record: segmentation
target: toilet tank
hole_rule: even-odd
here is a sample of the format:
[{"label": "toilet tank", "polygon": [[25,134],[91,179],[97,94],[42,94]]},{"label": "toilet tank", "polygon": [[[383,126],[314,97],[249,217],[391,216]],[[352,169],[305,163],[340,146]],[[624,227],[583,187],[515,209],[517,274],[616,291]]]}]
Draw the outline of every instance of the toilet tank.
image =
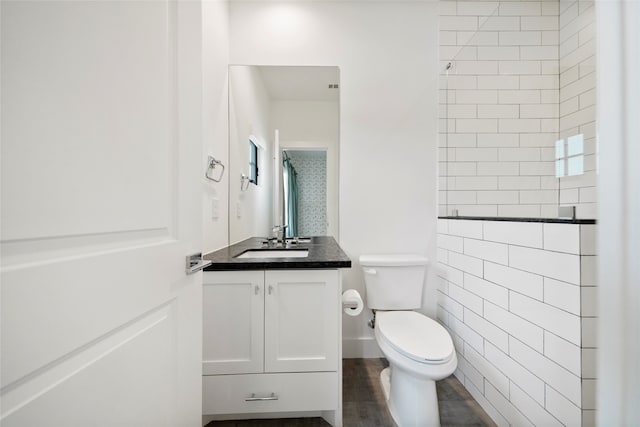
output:
[{"label": "toilet tank", "polygon": [[369,309],[382,310],[413,310],[421,307],[424,278],[428,259],[420,255],[412,254],[380,254],[376,255],[361,255],[359,261],[363,271],[366,289],[366,302]]}]

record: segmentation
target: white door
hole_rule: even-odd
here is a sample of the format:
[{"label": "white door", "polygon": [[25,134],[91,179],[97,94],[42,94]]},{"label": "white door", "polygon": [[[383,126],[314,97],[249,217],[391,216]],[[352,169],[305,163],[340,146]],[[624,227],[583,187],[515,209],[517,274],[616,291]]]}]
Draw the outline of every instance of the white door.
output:
[{"label": "white door", "polygon": [[200,6],[195,2],[119,2],[1,1],[2,104],[2,145],[1,422],[2,426],[196,426],[201,422],[201,273],[185,275],[185,256],[200,249],[200,207],[201,35]]},{"label": "white door", "polygon": [[340,341],[339,321],[341,313],[339,270],[267,270],[265,276],[265,372],[287,372],[336,371],[338,366],[339,339]]},{"label": "white door", "polygon": [[203,295],[204,303],[203,322],[204,326],[202,367],[204,375],[251,373],[262,373],[264,368],[263,364],[264,322],[264,271],[225,271],[204,273]]}]

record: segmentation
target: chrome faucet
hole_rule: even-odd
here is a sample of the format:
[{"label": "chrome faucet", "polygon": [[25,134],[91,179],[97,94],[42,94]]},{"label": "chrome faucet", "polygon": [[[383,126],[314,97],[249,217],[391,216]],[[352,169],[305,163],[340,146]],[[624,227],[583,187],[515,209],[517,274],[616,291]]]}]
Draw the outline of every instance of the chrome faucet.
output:
[{"label": "chrome faucet", "polygon": [[278,244],[282,244],[284,247],[285,239],[285,229],[288,227],[285,225],[274,225],[272,229],[272,237],[268,239],[269,245],[272,246],[270,245],[278,246]]}]

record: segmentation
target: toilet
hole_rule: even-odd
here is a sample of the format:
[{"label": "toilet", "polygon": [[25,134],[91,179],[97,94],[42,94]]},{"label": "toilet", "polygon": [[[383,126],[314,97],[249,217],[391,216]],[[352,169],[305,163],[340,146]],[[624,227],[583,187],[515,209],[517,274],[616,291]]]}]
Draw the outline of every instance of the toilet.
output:
[{"label": "toilet", "polygon": [[424,278],[428,260],[423,256],[412,254],[389,254],[385,255],[361,255],[359,261],[364,274],[367,306],[375,312],[375,338],[390,366],[382,371],[380,377],[390,413],[399,427],[412,427],[439,426],[440,423],[435,381],[446,378],[453,373],[457,365],[457,359],[452,340],[445,328],[437,322],[424,315],[413,310],[421,308]]}]

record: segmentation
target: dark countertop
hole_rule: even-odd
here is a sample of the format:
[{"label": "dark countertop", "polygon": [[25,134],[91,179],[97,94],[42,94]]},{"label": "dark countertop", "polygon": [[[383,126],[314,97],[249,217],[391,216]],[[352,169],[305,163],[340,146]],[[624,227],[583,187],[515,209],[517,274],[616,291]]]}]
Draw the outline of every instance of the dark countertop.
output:
[{"label": "dark countertop", "polygon": [[247,250],[266,249],[283,249],[281,248],[266,248],[262,243],[267,239],[259,237],[250,238],[225,248],[203,255],[203,260],[211,260],[212,264],[203,270],[208,271],[254,270],[273,269],[320,269],[351,268],[351,261],[337,243],[333,237],[325,236],[312,237],[310,242],[287,245],[287,249],[308,249],[308,256],[304,258],[270,258],[266,259],[246,258],[234,258]]}]

